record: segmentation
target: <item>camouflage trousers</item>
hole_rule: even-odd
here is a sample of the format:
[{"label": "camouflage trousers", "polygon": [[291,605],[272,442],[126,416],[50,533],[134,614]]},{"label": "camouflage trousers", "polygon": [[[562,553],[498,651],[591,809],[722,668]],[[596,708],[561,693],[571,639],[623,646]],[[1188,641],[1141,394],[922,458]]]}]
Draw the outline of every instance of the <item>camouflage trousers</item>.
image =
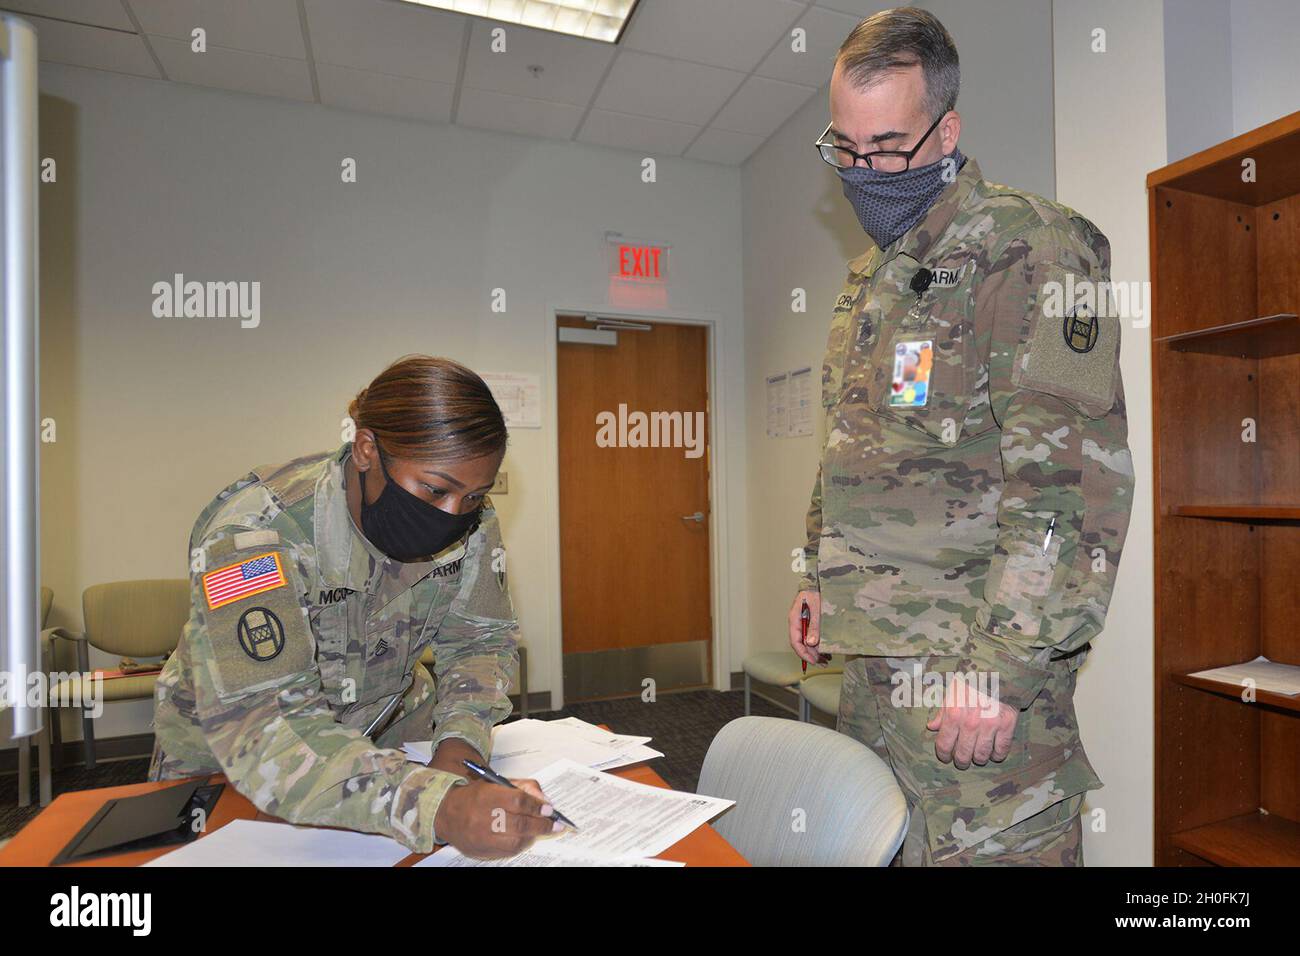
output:
[{"label": "camouflage trousers", "polygon": [[936,733],[925,726],[934,714],[937,691],[924,698],[918,685],[933,684],[955,668],[956,657],[894,658],[853,656],[845,662],[837,730],[866,744],[890,765],[910,807],[910,824],[894,866],[1024,865],[1029,866],[1083,866],[1081,808],[1088,791],[1102,786],[1080,744],[1073,701],[1076,673],[1064,661],[1032,705],[1018,716],[1011,752],[1004,761],[961,769],[938,760],[935,750]]}]

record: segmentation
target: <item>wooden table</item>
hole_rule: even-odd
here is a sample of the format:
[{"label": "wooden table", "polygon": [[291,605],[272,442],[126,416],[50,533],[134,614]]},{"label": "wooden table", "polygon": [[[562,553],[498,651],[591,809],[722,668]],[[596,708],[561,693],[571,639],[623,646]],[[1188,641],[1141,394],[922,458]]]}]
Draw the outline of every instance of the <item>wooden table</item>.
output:
[{"label": "wooden table", "polygon": [[[176,785],[183,781],[165,781],[70,792],[59,796],[0,850],[0,866],[47,866],[108,799],[138,795]],[[659,855],[660,859],[682,862],[689,866],[748,866],[743,857],[710,826],[704,825]],[[208,833],[235,819],[277,820],[261,811],[228,784],[208,820]],[[67,865],[74,866],[137,866],[177,848],[172,846],[103,857]],[[640,783],[667,788],[666,782],[645,763],[610,771],[615,775]],[[412,854],[396,865],[403,867],[410,866],[422,859],[423,854]],[[220,775],[210,778],[212,782],[226,782]]]}]

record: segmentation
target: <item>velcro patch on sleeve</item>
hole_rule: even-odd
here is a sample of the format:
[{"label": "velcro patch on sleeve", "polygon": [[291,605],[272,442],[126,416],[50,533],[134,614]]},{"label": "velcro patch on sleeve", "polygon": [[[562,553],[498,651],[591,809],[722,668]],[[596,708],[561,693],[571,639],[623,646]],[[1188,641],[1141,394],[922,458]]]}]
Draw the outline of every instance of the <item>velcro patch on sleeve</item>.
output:
[{"label": "velcro patch on sleeve", "polygon": [[[1062,399],[1089,417],[1102,417],[1114,405],[1119,345],[1119,320],[1106,308],[1100,310],[1092,303],[1066,300],[1041,290],[1036,299],[1031,335],[1018,351],[1012,371],[1012,380],[1015,385],[1050,394]],[[1067,269],[1049,269],[1045,288],[1056,282],[1065,288],[1081,287],[1090,281],[1087,276],[1071,275],[1067,284]]]},{"label": "velcro patch on sleeve", "polygon": [[280,553],[272,551],[259,554],[242,561],[205,573],[202,580],[203,592],[208,610],[214,610],[228,604],[243,600],[252,596],[286,586],[287,582]]},{"label": "velcro patch on sleeve", "polygon": [[237,563],[204,575],[204,593],[209,606],[204,615],[206,636],[211,648],[211,673],[219,696],[227,697],[276,687],[315,668],[315,641],[302,600],[298,571],[287,551],[258,553],[255,548]]}]

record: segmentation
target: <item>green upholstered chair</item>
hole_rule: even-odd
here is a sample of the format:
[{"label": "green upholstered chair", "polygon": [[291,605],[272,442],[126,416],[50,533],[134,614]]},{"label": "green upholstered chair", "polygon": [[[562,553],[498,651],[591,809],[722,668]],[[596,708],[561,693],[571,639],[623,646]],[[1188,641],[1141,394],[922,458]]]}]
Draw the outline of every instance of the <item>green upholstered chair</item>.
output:
[{"label": "green upholstered chair", "polygon": [[843,679],[842,673],[827,673],[823,671],[816,674],[811,674],[799,683],[800,709],[800,720],[806,722],[811,719],[811,710],[815,709],[833,716],[838,714],[840,693]]},{"label": "green upholstered chair", "polygon": [[[154,579],[105,583],[87,588],[83,593],[84,633],[76,634],[61,628],[50,628],[42,633],[51,648],[50,661],[55,660],[56,641],[68,641],[75,644],[79,674],[65,677],[51,686],[51,721],[56,747],[58,742],[57,702],[61,700],[89,700],[92,684],[88,650],[92,647],[113,656],[140,659],[153,658],[174,651],[190,614],[190,585],[187,579]],[[153,698],[157,674],[141,674],[114,678],[103,682],[103,703]],[[83,744],[87,769],[95,766],[93,718],[83,710]]]}]

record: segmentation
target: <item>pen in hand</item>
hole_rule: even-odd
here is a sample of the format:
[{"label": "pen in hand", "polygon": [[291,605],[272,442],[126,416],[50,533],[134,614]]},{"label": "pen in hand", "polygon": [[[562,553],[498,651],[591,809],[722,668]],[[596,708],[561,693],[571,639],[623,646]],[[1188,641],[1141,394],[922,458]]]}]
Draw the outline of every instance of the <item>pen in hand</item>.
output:
[{"label": "pen in hand", "polygon": [[[478,777],[491,783],[515,789],[520,789],[507,779],[489,768],[482,766],[471,760],[465,759],[461,761],[465,767]],[[552,805],[553,819],[571,828],[576,832],[579,828]]]}]

